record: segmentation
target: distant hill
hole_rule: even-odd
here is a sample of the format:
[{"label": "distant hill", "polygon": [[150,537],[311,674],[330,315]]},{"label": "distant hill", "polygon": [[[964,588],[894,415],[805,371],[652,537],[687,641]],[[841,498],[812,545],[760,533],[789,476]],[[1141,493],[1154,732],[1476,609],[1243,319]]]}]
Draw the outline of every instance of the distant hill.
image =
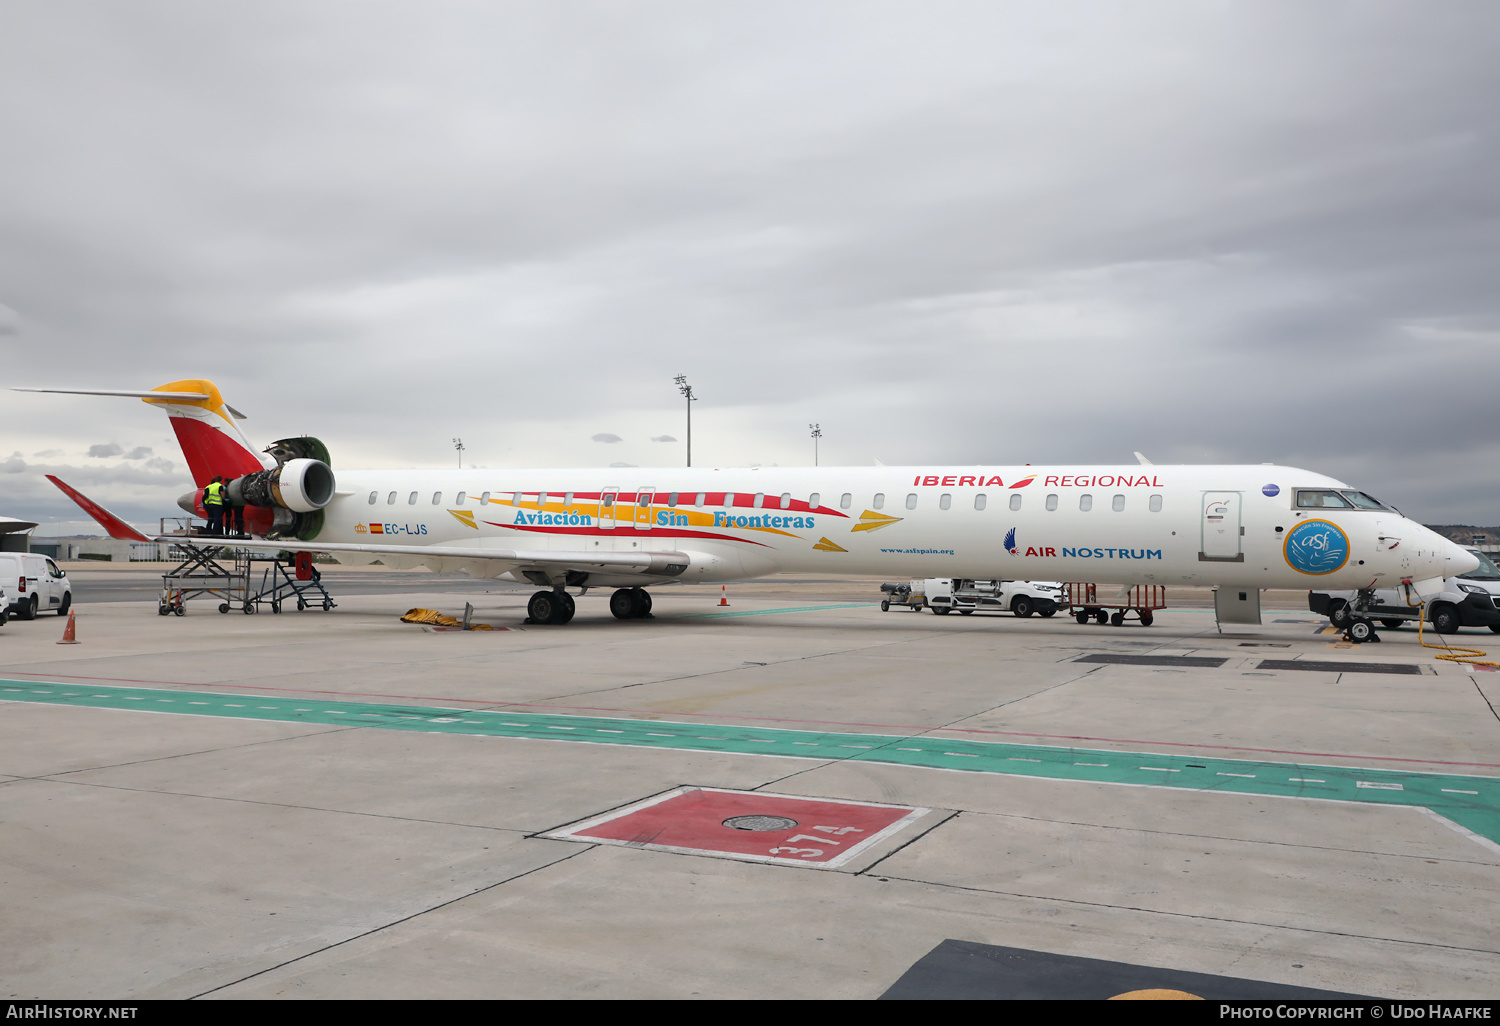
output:
[{"label": "distant hill", "polygon": [[1467,546],[1488,549],[1500,547],[1500,527],[1477,527],[1469,525],[1426,525],[1432,530],[1457,543]]}]

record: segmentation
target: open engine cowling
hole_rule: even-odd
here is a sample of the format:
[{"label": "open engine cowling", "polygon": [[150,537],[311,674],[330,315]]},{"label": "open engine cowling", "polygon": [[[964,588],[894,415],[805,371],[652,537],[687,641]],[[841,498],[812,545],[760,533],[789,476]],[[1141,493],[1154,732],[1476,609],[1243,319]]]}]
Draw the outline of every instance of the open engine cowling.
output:
[{"label": "open engine cowling", "polygon": [[245,475],[229,482],[226,488],[230,504],[282,508],[298,513],[309,513],[326,507],[332,501],[336,485],[334,473],[327,463],[317,459],[294,458],[274,468]]}]

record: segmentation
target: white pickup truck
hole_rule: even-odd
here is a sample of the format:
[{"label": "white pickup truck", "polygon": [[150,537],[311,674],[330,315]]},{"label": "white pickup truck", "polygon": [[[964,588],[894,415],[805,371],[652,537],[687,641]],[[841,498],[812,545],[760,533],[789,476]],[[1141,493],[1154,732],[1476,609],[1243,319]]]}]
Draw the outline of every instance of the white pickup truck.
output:
[{"label": "white pickup truck", "polygon": [[997,612],[1008,611],[1019,617],[1029,617],[1034,613],[1051,618],[1065,603],[1062,585],[1057,582],[952,579],[911,580],[908,584],[882,584],[882,590],[886,595],[881,604],[882,611],[888,611],[895,604],[919,611],[926,607],[936,614],[943,615],[956,610],[965,615],[978,611]]}]

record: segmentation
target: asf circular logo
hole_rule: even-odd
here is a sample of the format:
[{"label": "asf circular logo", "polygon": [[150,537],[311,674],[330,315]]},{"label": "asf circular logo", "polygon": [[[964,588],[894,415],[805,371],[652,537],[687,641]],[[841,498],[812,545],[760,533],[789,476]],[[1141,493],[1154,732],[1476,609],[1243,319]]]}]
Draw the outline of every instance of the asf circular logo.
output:
[{"label": "asf circular logo", "polygon": [[1350,545],[1347,535],[1335,524],[1322,520],[1309,520],[1301,523],[1288,533],[1284,546],[1285,561],[1294,569],[1307,575],[1326,575],[1341,569],[1349,559]]}]

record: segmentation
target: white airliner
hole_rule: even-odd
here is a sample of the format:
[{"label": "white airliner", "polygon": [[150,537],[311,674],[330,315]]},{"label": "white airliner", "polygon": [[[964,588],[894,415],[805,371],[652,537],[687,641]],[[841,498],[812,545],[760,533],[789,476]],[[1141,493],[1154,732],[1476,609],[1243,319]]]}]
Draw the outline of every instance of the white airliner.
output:
[{"label": "white airliner", "polygon": [[203,486],[222,473],[233,504],[244,505],[251,538],[235,546],[326,552],[342,563],[381,563],[532,583],[539,588],[527,610],[535,622],[567,624],[576,608],[568,589],[613,588],[609,609],[621,620],[648,615],[652,604],[646,586],[668,582],[718,583],[791,571],[901,576],[1086,581],[1109,585],[1193,585],[1255,596],[1240,622],[1259,622],[1259,588],[1373,589],[1411,582],[1419,593],[1440,591],[1442,579],[1474,569],[1473,555],[1362,492],[1321,474],[1282,466],[1070,466],[502,470],[333,470],[327,449],[315,438],[282,439],[257,456],[212,381],[183,379],[146,392],[32,388],[28,390],[139,397],[168,413],[198,488],[178,502],[201,517]]}]

